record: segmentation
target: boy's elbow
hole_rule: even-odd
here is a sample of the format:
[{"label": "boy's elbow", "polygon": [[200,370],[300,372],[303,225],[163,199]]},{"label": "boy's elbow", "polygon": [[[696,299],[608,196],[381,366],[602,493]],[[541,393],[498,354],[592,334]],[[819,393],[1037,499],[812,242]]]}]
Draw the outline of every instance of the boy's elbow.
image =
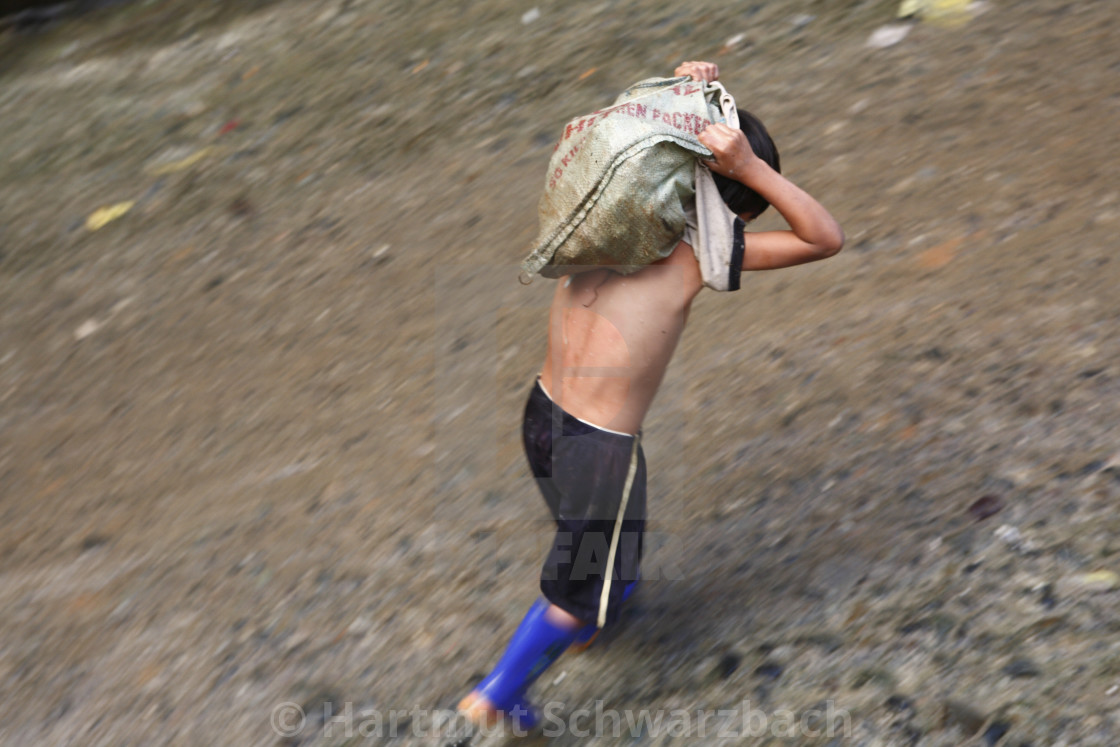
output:
[{"label": "boy's elbow", "polygon": [[844,245],[845,241],[845,237],[841,228],[837,225],[834,230],[825,240],[820,247],[821,253],[823,258],[831,257],[840,252]]}]

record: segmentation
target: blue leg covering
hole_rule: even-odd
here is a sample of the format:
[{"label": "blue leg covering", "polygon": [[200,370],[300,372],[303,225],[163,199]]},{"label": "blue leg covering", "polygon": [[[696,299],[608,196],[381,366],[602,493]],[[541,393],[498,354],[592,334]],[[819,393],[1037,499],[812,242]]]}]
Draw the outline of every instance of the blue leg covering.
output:
[{"label": "blue leg covering", "polygon": [[526,614],[512,638],[500,660],[491,673],[476,687],[476,692],[487,700],[497,709],[508,713],[517,706],[527,710],[528,705],[524,697],[525,691],[568,647],[581,628],[566,628],[552,622],[545,616],[551,604],[539,598]]}]

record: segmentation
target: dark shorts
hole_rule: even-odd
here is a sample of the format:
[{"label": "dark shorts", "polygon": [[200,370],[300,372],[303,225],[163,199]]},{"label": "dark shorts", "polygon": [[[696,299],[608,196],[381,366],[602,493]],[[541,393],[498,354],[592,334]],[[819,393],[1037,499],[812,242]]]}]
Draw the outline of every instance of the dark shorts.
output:
[{"label": "dark shorts", "polygon": [[638,577],[646,515],[646,463],[639,444],[635,452],[635,437],[602,430],[566,413],[550,399],[538,382],[533,388],[526,407],[523,429],[524,446],[531,470],[556,523],[556,534],[541,573],[541,591],[549,601],[586,622],[595,622],[599,617],[608,560],[632,459],[636,456],[637,463],[616,546],[607,599],[606,624],[617,620],[625,585]]}]

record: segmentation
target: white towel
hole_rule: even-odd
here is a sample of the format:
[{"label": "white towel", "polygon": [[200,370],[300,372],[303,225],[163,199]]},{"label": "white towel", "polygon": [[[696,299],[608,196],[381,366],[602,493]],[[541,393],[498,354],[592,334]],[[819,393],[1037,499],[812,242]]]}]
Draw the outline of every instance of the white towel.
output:
[{"label": "white towel", "polygon": [[[710,171],[699,158],[694,170],[695,192],[694,215],[686,214],[687,227],[685,240],[692,246],[701,270],[704,285],[718,291],[733,291],[739,289],[744,247],[745,222],[729,209],[721,196]],[[718,83],[708,85],[720,88],[720,106],[727,126],[738,129],[739,121],[734,98]]]}]

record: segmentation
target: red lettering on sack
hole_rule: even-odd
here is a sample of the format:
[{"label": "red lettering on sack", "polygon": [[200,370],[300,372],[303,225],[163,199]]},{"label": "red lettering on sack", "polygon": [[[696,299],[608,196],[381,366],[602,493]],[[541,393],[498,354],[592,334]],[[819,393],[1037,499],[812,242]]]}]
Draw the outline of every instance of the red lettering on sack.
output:
[{"label": "red lettering on sack", "polygon": [[571,158],[578,152],[580,148],[580,144],[578,143],[571,148],[571,149],[562,159],[562,166],[566,168],[569,164]]},{"label": "red lettering on sack", "polygon": [[636,116],[640,118],[645,118],[647,115],[647,107],[643,105],[635,104]]}]

